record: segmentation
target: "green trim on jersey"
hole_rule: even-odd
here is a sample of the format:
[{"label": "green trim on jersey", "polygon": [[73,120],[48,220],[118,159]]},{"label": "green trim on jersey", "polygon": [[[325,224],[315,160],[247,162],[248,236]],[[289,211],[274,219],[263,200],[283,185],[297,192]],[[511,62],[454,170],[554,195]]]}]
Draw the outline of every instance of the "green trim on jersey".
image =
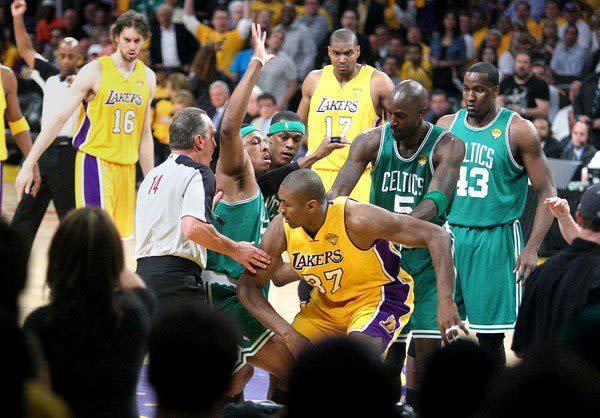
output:
[{"label": "green trim on jersey", "polygon": [[[244,241],[249,242],[253,242],[258,245],[268,225],[269,221],[263,196],[259,191],[256,195],[248,199],[232,203],[221,200],[217,205],[213,213],[213,226],[223,235],[236,242]],[[244,270],[243,266],[232,259],[222,254],[209,250],[208,253],[206,269],[225,274],[235,280],[239,279]]]},{"label": "green trim on jersey", "polygon": [[516,113],[505,108],[500,108],[494,120],[484,127],[473,127],[467,123],[467,112],[464,108],[457,112],[450,131],[465,142],[466,150],[465,158],[461,166],[456,195],[448,220],[450,224],[466,227],[486,228],[509,223],[519,219],[523,212],[526,200],[528,179],[525,171],[515,160],[510,149],[509,134],[510,124]]}]

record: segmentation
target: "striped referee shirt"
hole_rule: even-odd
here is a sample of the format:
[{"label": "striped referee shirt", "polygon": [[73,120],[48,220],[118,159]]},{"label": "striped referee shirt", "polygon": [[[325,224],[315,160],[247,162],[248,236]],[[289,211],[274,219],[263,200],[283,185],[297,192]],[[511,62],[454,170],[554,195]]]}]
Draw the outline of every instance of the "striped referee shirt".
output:
[{"label": "striped referee shirt", "polygon": [[135,255],[136,259],[158,256],[177,256],[194,261],[204,269],[206,265],[207,250],[184,236],[182,230],[182,217],[191,216],[201,221],[210,223],[212,219],[212,203],[215,190],[215,176],[210,168],[194,161],[186,154],[171,154],[166,161],[153,169],[147,174],[138,191],[136,211],[136,244]]}]

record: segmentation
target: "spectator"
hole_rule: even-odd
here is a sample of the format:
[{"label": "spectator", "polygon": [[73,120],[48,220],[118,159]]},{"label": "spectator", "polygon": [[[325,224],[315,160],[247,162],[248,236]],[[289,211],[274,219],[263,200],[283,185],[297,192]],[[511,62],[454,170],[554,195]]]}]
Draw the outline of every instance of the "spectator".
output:
[{"label": "spectator", "polygon": [[396,55],[389,55],[385,58],[382,69],[385,74],[389,76],[395,86],[397,84],[402,80],[398,77],[399,71],[399,60]]},{"label": "spectator", "polygon": [[540,26],[532,19],[530,15],[531,11],[531,7],[528,1],[522,0],[517,2],[515,7],[516,15],[516,22],[521,24],[526,29],[528,33],[535,37],[538,41],[541,40],[542,35],[542,31]]},{"label": "spectator", "polygon": [[[519,8],[521,1],[526,1],[530,7],[529,13],[528,14],[534,21],[538,21],[542,18],[544,11],[545,0],[520,0],[516,1],[514,0],[512,1],[504,2],[506,6],[506,10],[504,10],[504,15],[508,16],[512,21],[519,21],[519,12],[521,12]],[[507,5],[506,3],[511,3]]]},{"label": "spectator", "polygon": [[[50,244],[47,283],[50,290],[50,304],[36,309],[25,319],[24,330],[38,338],[49,369],[53,390],[67,401],[76,417],[138,417],[135,391],[144,356],[146,338],[150,330],[150,317],[153,306],[152,297],[139,277],[125,268],[123,250],[118,231],[106,213],[100,207],[86,207],[71,212],[60,224]],[[99,390],[103,396],[97,396]]]},{"label": "spectator", "polygon": [[[470,402],[454,404],[452,415],[456,417],[468,417],[478,410],[496,371],[494,360],[474,342],[467,340],[458,340],[432,354],[425,368],[422,386],[419,392],[419,398],[417,404],[417,410],[419,417],[426,418],[440,417],[446,414],[446,405],[442,402],[435,401],[444,397],[447,386],[444,382],[444,376],[453,375],[453,384],[464,389],[474,396]],[[458,364],[463,365],[458,373],[455,368]]]},{"label": "spectator", "polygon": [[533,123],[540,138],[541,142],[542,148],[546,157],[558,159],[562,152],[562,148],[559,142],[553,137],[549,121],[547,119],[539,118],[535,118]]},{"label": "spectator", "polygon": [[479,8],[472,8],[470,15],[470,24],[473,34],[474,47],[476,51],[480,50],[489,32],[489,26],[488,28],[489,19],[488,15],[483,9]]},{"label": "spectator", "polygon": [[292,59],[281,49],[284,42],[284,33],[279,30],[273,30],[267,40],[267,52],[276,56],[266,67],[261,70],[256,85],[261,88],[264,92],[269,92],[275,97],[277,104],[277,109],[284,110],[288,108],[289,102],[298,90],[297,71],[296,65]]},{"label": "spectator", "polygon": [[281,16],[281,23],[273,29],[280,30],[284,33],[284,42],[282,46],[282,51],[286,53],[297,65],[297,76],[300,83],[312,69],[316,55],[316,46],[312,35],[307,27],[296,21],[296,10],[293,4],[287,3],[282,7]]},{"label": "spectator", "polygon": [[502,15],[497,18],[496,25],[497,29],[501,32],[501,42],[497,49],[499,56],[502,56],[504,52],[508,51],[511,46],[513,34],[513,24],[507,16]]},{"label": "spectator", "polygon": [[594,30],[593,46],[590,52],[591,52],[586,61],[586,63],[582,72],[582,77],[584,78],[597,72],[600,72],[600,13],[599,15],[598,22],[595,24],[597,25]]},{"label": "spectator", "polygon": [[522,51],[524,51],[532,55],[535,50],[535,40],[532,36],[525,32],[515,32],[511,38],[510,49],[504,52],[499,56],[498,67],[501,77],[501,81],[514,74],[516,54]]},{"label": "spectator", "polygon": [[243,18],[244,14],[244,1],[238,0],[234,0],[229,3],[228,8],[229,13],[231,20],[230,29],[232,30],[236,28],[239,21]]},{"label": "spectator", "polygon": [[41,3],[41,17],[37,23],[36,28],[36,41],[42,44],[50,41],[50,33],[54,28],[64,29],[64,22],[60,18],[56,16],[56,5],[54,0],[43,0]]},{"label": "spectator", "polygon": [[251,57],[253,56],[254,47],[255,41],[251,36],[249,48],[240,51],[236,54],[234,59],[230,67],[230,77],[233,82],[236,83],[243,77],[250,62]]},{"label": "spectator", "polygon": [[[597,415],[600,408],[598,393],[600,393],[600,376],[594,368],[569,352],[548,344],[544,344],[532,349],[531,353],[520,363],[514,367],[505,369],[492,383],[484,402],[484,407],[478,416],[490,418],[499,418],[523,416],[584,417]],[[553,393],[560,394],[560,400],[550,401],[548,396]]]},{"label": "spectator", "polygon": [[245,124],[249,124],[254,119],[259,116],[259,107],[257,102],[257,98],[264,92],[260,87],[256,86],[252,90],[248,104],[247,109],[246,115],[243,122]]},{"label": "spectator", "polygon": [[210,113],[211,105],[208,91],[211,83],[218,81],[228,82],[227,76],[217,68],[217,55],[213,44],[209,43],[202,46],[197,53],[192,63],[189,79],[192,92],[197,99],[198,107]]},{"label": "spectator", "polygon": [[180,0],[165,0],[165,4],[169,5],[171,7],[172,11],[172,22],[175,24],[183,24],[184,11],[182,7],[180,7]]},{"label": "spectator", "polygon": [[260,24],[262,29],[268,33],[270,33],[272,28],[272,21],[273,21],[271,12],[267,10],[261,9],[256,12],[256,16],[255,21],[258,24]]},{"label": "spectator", "polygon": [[[346,417],[355,416],[388,418],[397,416],[395,404],[400,396],[399,382],[395,382],[374,350],[357,339],[346,337],[334,337],[323,341],[300,354],[291,374],[289,385],[287,418],[308,417],[318,410],[320,415]],[[314,398],[312,394],[315,386],[328,388],[330,398]],[[359,402],[331,402],[330,399],[364,399]],[[306,399],[314,399],[310,403]]]},{"label": "spectator", "polygon": [[253,14],[258,17],[258,15],[261,11],[265,11],[269,13],[273,25],[279,24],[281,19],[281,14],[283,3],[275,0],[254,0],[251,5],[251,9]]},{"label": "spectator", "polygon": [[578,30],[578,37],[577,42],[583,49],[590,50],[592,43],[592,33],[588,24],[580,18],[579,6],[575,3],[569,2],[564,5],[564,16],[567,24],[559,27],[558,34],[560,39],[564,41],[565,39],[565,33],[567,26],[575,26]]},{"label": "spectator", "polygon": [[532,61],[530,53],[526,52],[518,52],[515,56],[514,76],[505,78],[500,84],[500,94],[498,97],[498,102],[500,106],[504,106],[516,112],[525,118],[532,120],[539,117],[544,118],[548,118],[549,110],[549,91],[548,84],[534,75],[532,71]]},{"label": "spectator", "polygon": [[4,65],[14,70],[19,58],[19,55],[16,46],[7,40],[3,34],[0,34],[0,62]]},{"label": "spectator", "polygon": [[561,16],[560,7],[560,2],[557,0],[546,0],[544,11],[545,17],[540,20],[540,26],[542,27],[542,31],[550,22],[553,22],[557,29],[562,26],[566,24],[566,20]]},{"label": "spectator", "polygon": [[437,89],[439,90],[434,90],[431,94],[430,105],[429,109],[425,117],[425,120],[435,125],[439,119],[444,116],[453,113],[452,106],[448,99],[448,96],[445,91]]},{"label": "spectator", "polygon": [[[402,38],[399,34],[392,34],[386,46],[386,52],[387,50],[386,56],[393,55],[400,59],[404,56],[404,44]],[[385,56],[384,59],[385,61]]]},{"label": "spectator", "polygon": [[271,120],[277,110],[275,97],[269,93],[264,93],[257,97],[257,102],[260,116],[255,119],[251,122],[252,126],[253,126],[261,132],[263,136],[267,136],[269,128],[271,124]]},{"label": "spectator", "polygon": [[87,36],[80,26],[80,20],[79,15],[77,11],[73,9],[66,9],[62,15],[62,19],[64,23],[65,35],[67,37],[71,37],[78,40]]},{"label": "spectator", "polygon": [[99,57],[103,51],[103,47],[101,45],[97,44],[92,44],[94,45],[90,45],[87,51],[87,58],[86,62],[89,62]]},{"label": "spectator", "polygon": [[414,79],[423,85],[427,90],[431,90],[433,85],[432,76],[432,70],[429,61],[423,58],[423,50],[421,44],[409,44],[406,49],[405,60],[400,69],[400,80]]},{"label": "spectator", "polygon": [[103,7],[97,7],[94,12],[93,21],[91,28],[91,34],[92,38],[97,37],[102,34],[109,34],[110,38],[110,25],[109,16],[107,10]]},{"label": "spectator", "polygon": [[581,75],[584,65],[589,51],[582,47],[577,43],[578,33],[577,27],[573,25],[568,25],[565,29],[563,40],[556,48],[552,55],[550,66],[558,83],[568,83],[573,81]]},{"label": "spectator", "polygon": [[535,76],[542,80],[548,84],[549,92],[549,113],[548,120],[554,120],[555,117],[559,110],[562,99],[565,94],[562,90],[560,90],[554,85],[554,81],[551,69],[541,61],[542,62],[537,62],[532,66],[532,70]]},{"label": "spectator", "polygon": [[582,167],[587,166],[598,150],[588,142],[589,138],[589,128],[587,124],[579,121],[574,124],[574,125],[570,136],[567,143],[563,148],[561,159],[576,161],[580,161],[580,166],[573,176],[576,181],[580,180]]},{"label": "spectator", "polygon": [[[221,416],[225,401],[225,395],[230,385],[238,352],[237,345],[237,331],[231,321],[221,313],[208,307],[184,305],[173,307],[157,318],[153,325],[149,340],[149,380],[156,393],[158,404],[156,417],[214,417]],[[205,358],[211,361],[189,361],[195,358]]]},{"label": "spectator", "polygon": [[433,36],[431,43],[431,60],[433,68],[433,82],[434,88],[444,89],[448,94],[455,95],[459,93],[455,80],[458,79],[460,73],[466,61],[466,48],[464,39],[461,35],[458,27],[457,16],[455,12],[450,11],[445,14],[443,21],[444,29],[443,33],[436,32]]},{"label": "spectator", "polygon": [[369,36],[370,43],[370,47],[374,55],[375,61],[379,62],[387,56],[388,52],[388,42],[390,38],[390,34],[388,28],[384,25],[379,24],[375,29],[373,34]]},{"label": "spectator", "polygon": [[579,81],[574,81],[570,86],[568,95],[570,104],[560,109],[554,118],[552,124],[552,131],[556,138],[560,141],[564,138],[567,138],[570,134],[572,128],[576,120],[574,113],[574,109],[573,105],[580,91],[582,83]]},{"label": "spectator", "polygon": [[464,40],[466,49],[466,57],[468,62],[472,62],[475,56],[475,52],[474,39],[471,33],[471,25],[470,16],[468,12],[464,11],[459,14],[459,28]]},{"label": "spectator", "polygon": [[82,30],[86,33],[89,38],[92,34],[92,27],[94,23],[94,19],[95,13],[97,9],[97,4],[94,2],[88,2],[84,7],[83,11],[84,18],[86,23],[82,26]]},{"label": "spectator", "polygon": [[498,67],[498,58],[497,51],[494,47],[488,46],[486,46],[481,49],[477,59],[478,62],[486,62],[490,63],[495,66]]},{"label": "spectator", "polygon": [[306,13],[297,19],[297,22],[307,27],[310,31],[313,37],[315,45],[320,45],[327,40],[327,36],[329,32],[329,23],[326,17],[319,12],[320,8],[320,0],[305,0],[304,3]]},{"label": "spectator", "polygon": [[600,303],[600,271],[597,267],[600,263],[600,185],[593,185],[588,188],[581,197],[574,221],[567,201],[558,197],[547,199],[546,204],[558,221],[561,232],[569,246],[538,267],[527,280],[524,294],[516,325],[512,348],[517,354],[524,355],[530,347],[538,343],[558,340],[562,331],[578,312],[589,306]]},{"label": "spectator", "polygon": [[183,25],[172,22],[173,10],[168,4],[163,4],[157,8],[155,15],[158,23],[152,26],[152,40],[150,45],[151,59],[153,64],[160,64],[165,70],[174,70],[189,66],[198,49],[198,44],[185,28]]},{"label": "spectator", "polygon": [[502,34],[499,30],[495,29],[491,29],[488,33],[482,45],[484,47],[491,47],[495,49],[498,57],[501,55],[500,49],[502,41]]},{"label": "spectator", "polygon": [[211,113],[207,112],[218,132],[220,129],[220,123],[226,107],[230,94],[230,90],[228,85],[224,81],[217,80],[212,83],[209,87],[209,94],[210,102],[212,106]]},{"label": "spectator", "polygon": [[583,80],[580,92],[573,104],[574,112],[576,119],[589,123],[591,128],[590,137],[591,143],[598,148],[600,145],[600,71],[596,71],[593,75]]},{"label": "spectator", "polygon": [[408,27],[406,36],[408,44],[420,44],[422,48],[422,54],[423,60],[427,61],[430,65],[430,47],[424,43],[421,30],[417,25]]},{"label": "spectator", "polygon": [[542,38],[538,52],[543,56],[545,61],[548,62],[552,59],[553,54],[556,48],[559,43],[558,32],[558,27],[554,21],[548,21],[545,25],[542,31]]},{"label": "spectator", "polygon": [[[212,27],[202,24],[194,15],[194,0],[185,0],[184,6],[185,10],[184,23],[185,27],[191,32],[202,46],[211,43],[215,45],[217,56],[217,68],[230,76],[229,69],[235,56],[243,47],[249,34],[251,22],[247,15],[238,22],[236,29],[230,30],[230,24],[229,13],[227,9],[219,8],[215,9],[211,21]],[[247,9],[243,9],[248,13]]]}]

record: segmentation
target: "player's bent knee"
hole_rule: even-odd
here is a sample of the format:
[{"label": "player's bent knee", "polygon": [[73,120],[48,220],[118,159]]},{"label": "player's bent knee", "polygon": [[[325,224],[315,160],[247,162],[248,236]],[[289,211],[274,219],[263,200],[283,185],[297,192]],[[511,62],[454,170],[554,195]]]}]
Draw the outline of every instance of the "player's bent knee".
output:
[{"label": "player's bent knee", "polygon": [[383,346],[383,339],[380,337],[375,337],[362,332],[354,331],[348,334],[349,337],[355,339],[373,347],[380,352],[382,352],[386,349]]},{"label": "player's bent knee", "polygon": [[241,393],[248,382],[252,377],[254,373],[254,368],[251,364],[246,364],[232,376],[232,380],[229,389],[226,394],[226,396],[232,397],[237,395]]}]

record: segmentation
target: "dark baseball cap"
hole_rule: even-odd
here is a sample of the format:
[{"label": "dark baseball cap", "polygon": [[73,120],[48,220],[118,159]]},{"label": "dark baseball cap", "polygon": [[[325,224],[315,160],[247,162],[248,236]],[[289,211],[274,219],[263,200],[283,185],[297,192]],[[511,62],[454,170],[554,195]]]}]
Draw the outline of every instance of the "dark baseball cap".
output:
[{"label": "dark baseball cap", "polygon": [[564,5],[563,10],[569,12],[577,12],[578,10],[578,8],[576,4],[572,2],[569,2]]},{"label": "dark baseball cap", "polygon": [[583,194],[581,198],[579,203],[578,210],[583,217],[590,220],[600,220],[600,184],[596,184],[587,188]]}]

